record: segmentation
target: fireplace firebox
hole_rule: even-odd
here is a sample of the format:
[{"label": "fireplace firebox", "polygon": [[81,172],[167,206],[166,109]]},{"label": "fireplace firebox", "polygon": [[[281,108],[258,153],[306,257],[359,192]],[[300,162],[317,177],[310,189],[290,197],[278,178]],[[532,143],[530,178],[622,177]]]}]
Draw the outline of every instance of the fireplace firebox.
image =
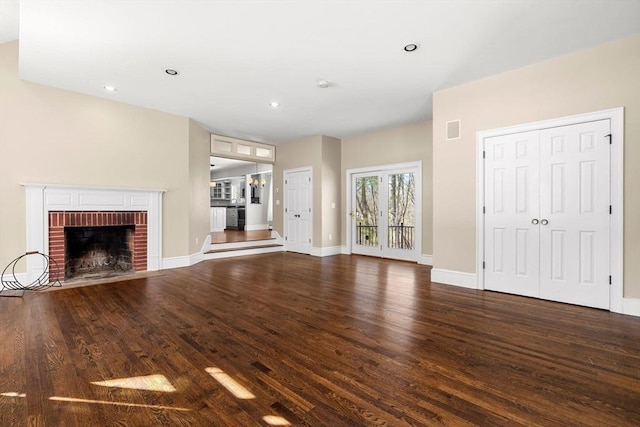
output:
[{"label": "fireplace firebox", "polygon": [[107,277],[133,271],[133,237],[135,225],[123,226],[77,227],[64,227],[65,245],[65,280],[80,278]]},{"label": "fireplace firebox", "polygon": [[84,211],[80,212],[70,211],[49,211],[49,254],[64,271],[64,280],[68,281],[73,279],[84,278],[88,279],[110,277],[114,275],[130,272],[147,270],[147,211]]}]

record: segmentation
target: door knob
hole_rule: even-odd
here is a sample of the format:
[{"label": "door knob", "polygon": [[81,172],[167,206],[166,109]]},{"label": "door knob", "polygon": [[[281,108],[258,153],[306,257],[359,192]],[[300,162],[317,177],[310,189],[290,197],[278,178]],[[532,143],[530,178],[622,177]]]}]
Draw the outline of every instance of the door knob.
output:
[{"label": "door knob", "polygon": [[537,225],[539,222],[539,220],[534,218],[535,219],[532,219],[531,223],[535,225]]},{"label": "door knob", "polygon": [[542,219],[541,222],[542,225],[546,225],[548,224],[548,220],[546,219]]}]

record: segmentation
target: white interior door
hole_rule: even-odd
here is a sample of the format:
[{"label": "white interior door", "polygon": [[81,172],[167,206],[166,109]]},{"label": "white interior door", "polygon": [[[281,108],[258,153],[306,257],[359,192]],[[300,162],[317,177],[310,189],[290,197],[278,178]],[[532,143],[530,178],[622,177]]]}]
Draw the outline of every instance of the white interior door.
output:
[{"label": "white interior door", "polygon": [[285,172],[284,180],[285,184],[285,249],[288,251],[310,254],[311,250],[311,235],[312,231],[311,210],[311,170]]},{"label": "white interior door", "polygon": [[610,266],[609,254],[610,240],[610,169],[609,120],[592,122],[500,136],[485,139],[484,192],[485,196],[484,235],[484,271],[485,289],[511,293],[600,308],[609,308],[610,300],[609,284]]},{"label": "white interior door", "polygon": [[541,264],[540,298],[600,308],[609,308],[610,191],[610,146],[609,141],[610,125],[608,119],[600,121],[548,129],[540,132],[540,172],[541,176],[540,199],[540,244]]}]

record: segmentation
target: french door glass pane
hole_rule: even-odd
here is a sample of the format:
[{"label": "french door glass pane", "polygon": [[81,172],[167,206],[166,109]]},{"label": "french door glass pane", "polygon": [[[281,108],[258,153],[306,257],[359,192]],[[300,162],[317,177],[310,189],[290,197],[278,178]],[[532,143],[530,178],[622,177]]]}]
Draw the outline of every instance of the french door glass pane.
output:
[{"label": "french door glass pane", "polygon": [[374,247],[379,245],[378,234],[378,221],[379,217],[378,196],[378,188],[379,176],[356,177],[356,232],[355,241],[357,245]]},{"label": "french door glass pane", "polygon": [[388,174],[388,248],[414,250],[415,228],[415,177],[413,173]]}]

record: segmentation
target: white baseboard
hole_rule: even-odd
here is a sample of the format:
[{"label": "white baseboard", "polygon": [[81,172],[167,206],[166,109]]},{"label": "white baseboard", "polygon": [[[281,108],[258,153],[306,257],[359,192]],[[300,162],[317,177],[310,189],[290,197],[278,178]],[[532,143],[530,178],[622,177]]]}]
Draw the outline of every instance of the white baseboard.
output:
[{"label": "white baseboard", "polygon": [[347,246],[346,245],[342,245],[341,248],[341,254],[350,255],[351,253],[347,248]]},{"label": "white baseboard", "polygon": [[163,258],[162,265],[162,269],[168,269],[184,267],[191,266],[197,264],[205,259],[204,253],[210,250],[211,246],[211,236],[212,235],[208,234],[203,241],[202,248],[201,246],[200,252],[192,254],[188,256],[174,257],[167,258]]},{"label": "white baseboard", "polygon": [[475,274],[435,268],[431,270],[431,281],[434,282],[451,285],[468,288],[477,289],[477,278]]},{"label": "white baseboard", "polygon": [[636,316],[640,317],[640,298],[622,298],[622,310],[621,314]]},{"label": "white baseboard", "polygon": [[203,242],[200,252],[203,253],[209,250],[209,249],[211,245],[211,235],[209,234],[208,233]]},{"label": "white baseboard", "polygon": [[330,247],[323,247],[319,248],[313,247],[311,249],[311,255],[314,256],[321,257],[337,255],[342,253],[342,247],[340,246],[334,246]]},{"label": "white baseboard", "polygon": [[195,265],[196,264],[204,260],[204,252],[201,251],[201,252],[194,254],[190,255],[189,258],[189,266]]},{"label": "white baseboard", "polygon": [[179,257],[175,257],[163,258],[162,265],[162,269],[168,269],[184,267],[190,266],[191,256],[181,256]]},{"label": "white baseboard", "polygon": [[432,266],[433,264],[433,256],[431,255],[421,254],[418,260],[418,264]]}]

